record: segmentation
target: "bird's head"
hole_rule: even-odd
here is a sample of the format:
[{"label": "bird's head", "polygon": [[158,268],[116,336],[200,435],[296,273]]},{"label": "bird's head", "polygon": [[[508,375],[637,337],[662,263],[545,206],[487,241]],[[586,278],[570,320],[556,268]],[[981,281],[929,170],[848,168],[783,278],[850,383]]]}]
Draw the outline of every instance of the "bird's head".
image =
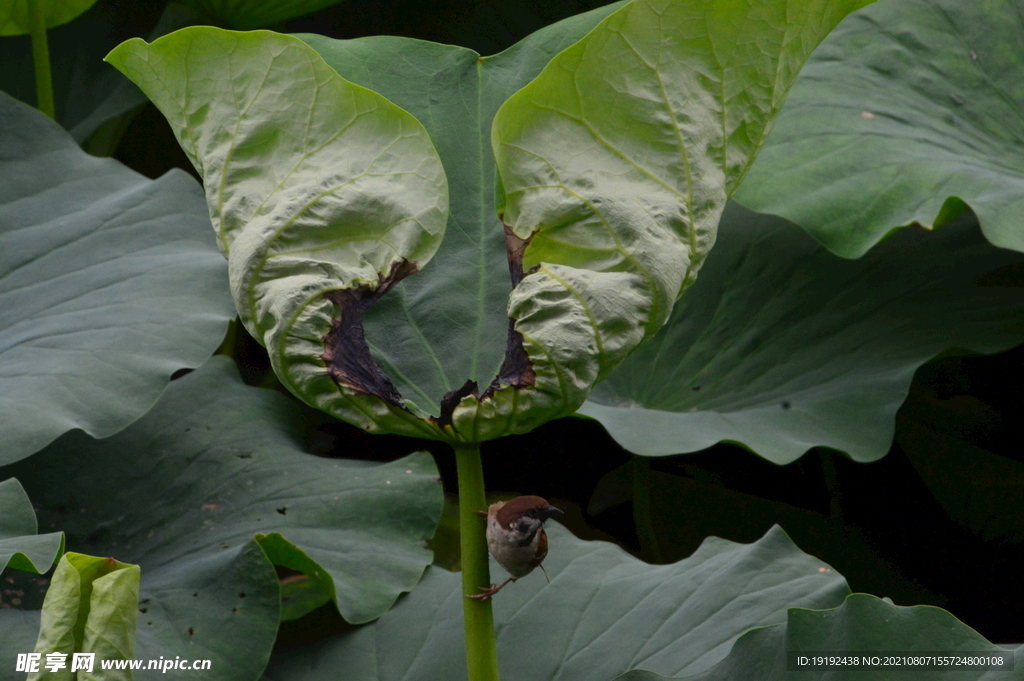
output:
[{"label": "bird's head", "polygon": [[504,529],[524,535],[530,536],[550,517],[564,514],[561,510],[551,505],[543,498],[531,495],[517,497],[508,501],[497,511],[496,518],[499,525]]}]

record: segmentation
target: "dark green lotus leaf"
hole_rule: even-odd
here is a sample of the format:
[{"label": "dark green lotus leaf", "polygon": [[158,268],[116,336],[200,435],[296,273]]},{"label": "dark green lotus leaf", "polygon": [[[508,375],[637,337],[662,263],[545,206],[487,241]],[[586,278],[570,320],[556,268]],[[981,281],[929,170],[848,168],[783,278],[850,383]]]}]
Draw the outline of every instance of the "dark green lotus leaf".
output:
[{"label": "dark green lotus leaf", "polygon": [[201,190],[193,179],[178,170],[152,182],[112,160],[86,155],[59,126],[29,107],[0,93],[0,266],[0,414],[4,442],[0,463],[9,463],[34,453],[67,430],[81,429],[96,437],[109,437],[145,413],[157,399],[176,370],[200,365],[220,343],[233,310],[226,288],[225,267],[211,239]]},{"label": "dark green lotus leaf", "polygon": [[723,218],[718,243],[699,280],[677,306],[665,330],[629,358],[609,380],[599,385],[579,412],[599,420],[622,446],[638,454],[656,456],[698,451],[721,441],[738,442],[779,465],[795,460],[813,446],[826,446],[845,452],[858,461],[876,461],[890,449],[896,412],[906,395],[916,368],[949,347],[996,353],[1024,340],[1024,293],[1011,275],[1023,265],[1021,255],[994,247],[983,238],[970,215],[933,233],[910,229],[894,235],[858,260],[844,260],[830,253],[791,223],[732,205]]},{"label": "dark green lotus leaf", "polygon": [[[737,636],[753,627],[784,621],[786,607],[835,608],[849,592],[844,580],[816,559],[801,552],[777,526],[754,544],[744,545],[710,537],[693,556],[674,564],[654,566],[641,562],[610,543],[578,540],[558,523],[549,523],[550,552],[544,564],[552,582],[547,584],[539,572],[508,586],[494,600],[498,655],[502,681],[542,681],[611,678],[638,665],[667,674],[705,670],[726,656]],[[462,627],[458,626],[462,604],[460,575],[431,567],[420,586],[373,624],[275,658],[265,677],[266,681],[371,681],[410,679],[464,679],[466,674]]]},{"label": "dark green lotus leaf", "polygon": [[120,434],[99,442],[73,432],[15,469],[38,506],[42,525],[65,527],[71,548],[140,565],[142,571],[136,658],[185,657],[213,660],[210,679],[254,679],[263,670],[276,634],[280,612],[278,580],[271,563],[310,571],[310,577],[328,585],[342,615],[351,622],[365,622],[385,612],[402,592],[413,588],[432,557],[425,545],[441,512],[442,496],[432,458],[423,452],[386,464],[316,457],[303,452],[300,406],[276,392],[244,386],[231,360],[218,356],[198,370],[173,382],[160,402],[145,417]]},{"label": "dark green lotus leaf", "polygon": [[[152,0],[123,3],[116,0],[99,0],[89,11],[67,24],[47,31],[57,120],[81,145],[96,132],[96,139],[90,140],[89,151],[98,155],[110,155],[131,118],[147,100],[133,84],[102,61],[103,56],[125,36],[126,24],[139,21],[139,17],[147,14],[158,15],[162,0]],[[0,62],[5,66],[0,72],[0,89],[33,106],[36,102],[36,88],[31,40],[26,36],[0,40]],[[170,3],[154,32],[172,30],[186,24],[174,25],[173,19],[189,13],[176,3]]]},{"label": "dark green lotus leaf", "polygon": [[1024,135],[1017,124],[1024,101],[1024,83],[1018,76],[1024,63],[1020,47],[1024,36],[1024,21],[1019,0],[994,0],[982,3],[953,0],[884,0],[847,18],[814,53],[801,73],[769,140],[736,198],[746,206],[785,217],[805,227],[815,238],[839,255],[857,258],[895,227],[911,224],[944,226],[969,205],[978,216],[985,236],[998,246],[1024,251],[1024,171],[1020,162],[1024,149]]},{"label": "dark green lotus leaf", "polygon": [[[18,655],[33,651],[39,628],[39,611],[24,611],[11,608],[0,609],[0,632],[4,632],[0,639],[0,668],[9,674],[16,669]],[[19,681],[24,675],[18,675]]]},{"label": "dark green lotus leaf", "polygon": [[62,552],[64,537],[61,531],[38,536],[36,517],[30,500],[18,480],[13,478],[0,482],[0,573],[9,568],[40,574],[45,573]]},{"label": "dark green lotus leaf", "polygon": [[[794,679],[822,681],[1009,681],[1024,678],[1024,646],[1012,650],[995,645],[942,609],[929,606],[900,607],[866,594],[851,594],[840,607],[829,610],[790,609],[786,623],[750,631],[738,640],[727,658],[709,670],[695,675],[677,675],[670,678],[685,678],[689,681],[780,681]],[[858,660],[868,657],[883,657],[888,653],[921,653],[991,657],[996,652],[1008,669],[1013,662],[1013,670],[973,670],[946,668],[924,670],[919,667],[881,667],[867,668],[861,665],[812,670],[789,669],[787,650],[810,656],[814,651],[859,652]],[[665,676],[649,670],[631,672],[618,677],[618,681],[667,681]]]},{"label": "dark green lotus leaf", "polygon": [[216,24],[242,30],[270,27],[338,4],[342,0],[178,0],[198,14],[207,18]]},{"label": "dark green lotus leaf", "polygon": [[897,419],[896,440],[928,487],[952,519],[984,541],[1019,544],[1024,542],[1024,463],[997,454],[971,442],[972,431],[982,430],[999,418],[999,413],[976,398],[964,395],[942,400],[926,384],[916,382]]},{"label": "dark green lotus leaf", "polygon": [[69,22],[90,8],[97,0],[7,0],[0,4],[0,37],[23,35],[31,32],[33,23],[31,19],[30,4],[34,4],[42,14],[43,22],[47,28],[52,28]]}]

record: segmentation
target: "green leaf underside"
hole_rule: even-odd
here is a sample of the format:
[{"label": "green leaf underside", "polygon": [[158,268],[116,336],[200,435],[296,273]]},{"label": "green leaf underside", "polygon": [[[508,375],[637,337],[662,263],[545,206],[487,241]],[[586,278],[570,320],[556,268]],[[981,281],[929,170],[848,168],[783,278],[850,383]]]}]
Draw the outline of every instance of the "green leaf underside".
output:
[{"label": "green leaf underside", "polygon": [[[75,652],[94,653],[98,660],[124,660],[133,658],[138,610],[140,570],[138,566],[122,563],[113,559],[68,552],[63,556],[54,573],[41,612],[40,632],[34,651],[43,654],[43,661],[49,653],[63,653],[68,661]],[[39,672],[28,675],[28,681],[57,678],[70,680],[75,678],[68,663],[63,669],[53,673],[42,667]],[[105,679],[131,679],[131,673],[109,674]]]},{"label": "green leaf underside", "polygon": [[[849,592],[844,580],[835,571],[819,571],[824,563],[801,552],[777,526],[755,544],[742,545],[715,538],[708,539],[693,556],[672,565],[648,566],[609,543],[578,540],[558,523],[549,523],[550,552],[543,565],[552,579],[549,586],[538,571],[508,586],[494,600],[498,653],[502,681],[545,681],[559,679],[609,679],[638,664],[665,673],[694,672],[709,668],[726,655],[736,637],[752,627],[784,621],[786,606],[821,608],[838,606]],[[431,567],[420,586],[374,624],[274,659],[264,679],[268,681],[322,681],[341,678],[351,681],[465,678],[462,631],[445,623],[457,620],[462,598],[459,575]]]},{"label": "green leaf underside", "polygon": [[44,17],[44,21],[47,28],[57,27],[74,19],[95,4],[96,0],[5,0],[0,6],[0,37],[23,35],[31,32],[32,26],[28,4],[33,3],[39,5]]},{"label": "green leaf underside", "polygon": [[[142,566],[136,658],[185,657],[212,660],[210,679],[253,679],[266,663],[276,633],[280,610],[278,581],[271,562],[295,565],[299,553],[307,559],[304,567],[322,572],[333,585],[339,610],[350,622],[365,622],[384,613],[401,593],[414,587],[432,557],[425,545],[441,512],[442,497],[430,455],[416,454],[385,465],[319,458],[303,453],[297,426],[302,416],[295,403],[274,392],[243,386],[231,361],[220,357],[173,383],[152,412],[124,432],[99,442],[71,433],[23,465],[13,467],[40,507],[40,524],[65,527],[71,547]],[[257,540],[276,533],[278,541],[263,548]],[[58,481],[75,479],[74,491]],[[135,679],[158,678],[139,671]]]},{"label": "green leaf underside", "polygon": [[805,227],[819,241],[843,257],[858,257],[896,226],[917,223],[939,227],[955,217],[967,204],[977,213],[985,236],[998,246],[1024,251],[1020,217],[1024,210],[1024,173],[1021,168],[1024,140],[1019,122],[1024,101],[1024,84],[1019,77],[1024,24],[1019,1],[1001,0],[979,3],[950,0],[884,0],[847,18],[816,51],[798,79],[775,130],[736,199],[751,208],[783,216]]},{"label": "green leaf underside", "polygon": [[857,461],[874,461],[885,455],[893,438],[895,416],[918,366],[949,347],[989,353],[1011,348],[1024,338],[1024,313],[1020,308],[1021,292],[1011,281],[1023,264],[1019,255],[987,244],[969,214],[933,234],[913,229],[897,234],[855,262],[837,258],[788,222],[731,205],[722,221],[719,242],[697,284],[682,298],[664,331],[630,357],[611,378],[598,386],[579,413],[598,419],[622,446],[637,454],[657,456],[698,451],[721,441],[737,442],[777,464],[789,463],[816,445],[844,451]]},{"label": "green leaf underside", "polygon": [[37,535],[37,526],[35,514],[30,499],[17,479],[13,478],[0,482],[0,574],[7,567],[37,574],[45,573],[63,549],[63,534],[59,532],[41,535]]},{"label": "green leaf underside", "polygon": [[[380,206],[352,204],[352,211],[311,215],[278,234],[274,227],[296,213],[251,166],[294,168],[298,147],[284,139],[296,133],[262,134],[267,126],[320,137],[338,128],[288,109],[287,100],[306,101],[328,80],[346,93],[356,89],[281,36],[187,30],[148,45],[133,40],[109,56],[163,109],[206,181],[212,213],[225,249],[234,242],[229,257],[235,297],[251,331],[264,340],[286,385],[309,402],[368,429],[476,442],[528,429],[579,407],[588,389],[661,323],[711,245],[718,212],[750,162],[802,61],[828,30],[861,1],[751,7],[744,32],[730,22],[736,9],[723,4],[695,10],[638,0],[606,17],[582,41],[559,55],[526,91],[509,101],[493,132],[507,197],[499,197],[520,238],[543,229],[526,251],[527,267],[542,259],[551,266],[528,277],[507,307],[508,267],[500,222],[493,218],[494,162],[485,142],[494,112],[507,97],[537,74],[550,56],[584,34],[601,16],[589,15],[549,28],[502,55],[483,60],[472,51],[392,38],[346,42],[307,38],[342,76],[376,89],[417,116],[435,139],[456,200],[442,259],[373,305],[366,317],[367,336],[381,367],[407,401],[404,405],[381,391],[348,386],[332,390],[315,345],[329,331],[332,308],[322,294],[333,289],[375,290],[402,257],[423,268],[442,232],[425,217],[412,232],[409,248],[382,255],[379,242],[352,242],[352,233],[380,216]],[[427,205],[438,208],[429,218],[445,219],[438,185],[412,188],[404,176],[398,185],[410,205],[386,207],[389,214],[420,215]],[[564,69],[572,68],[579,83],[610,92],[623,77],[637,84],[610,107],[562,91]],[[501,366],[500,377],[482,399],[461,392],[452,403],[453,431],[423,418],[437,413],[441,398],[470,379],[484,389]],[[530,366],[510,374],[503,364],[509,310],[523,335]],[[532,188],[550,166],[583,201],[555,206]],[[308,163],[277,192],[301,194],[322,183],[322,172]],[[580,151],[547,146],[545,135],[569,131]],[[539,144],[552,153],[540,163],[509,153]],[[578,121],[548,115],[547,106],[582,111]],[[371,155],[379,136],[360,139],[359,153]],[[644,71],[650,52],[660,50],[665,59]],[[311,70],[323,77],[315,88],[299,74]],[[315,95],[325,111],[340,104],[329,96]],[[226,76],[236,86],[229,94],[220,85]],[[631,59],[621,59],[625,43],[633,45]],[[261,236],[234,240],[239,230]],[[410,93],[398,86],[415,77]],[[709,28],[687,33],[692,22]],[[615,132],[626,121],[626,137]]]},{"label": "green leaf underside", "polygon": [[34,110],[0,93],[0,267],[0,421],[4,428],[0,465],[28,456],[70,429],[81,429],[99,438],[113,434],[144,414],[157,399],[175,370],[200,365],[218,345],[233,311],[226,289],[225,265],[213,245],[201,191],[193,179],[178,170],[151,182],[115,161],[87,156],[63,130]]},{"label": "green leaf underside", "polygon": [[[1024,646],[1013,652],[1014,672],[955,669],[923,670],[919,668],[866,668],[861,665],[828,669],[787,671],[787,651],[801,651],[810,656],[816,651],[861,651],[871,655],[883,656],[888,652],[906,654],[915,652],[948,655],[963,653],[1005,652],[944,610],[929,606],[900,607],[868,594],[851,594],[840,607],[828,610],[790,609],[786,623],[753,630],[740,637],[727,658],[706,672],[683,677],[690,681],[778,681],[793,679],[816,681],[919,681],[1007,681],[1023,678]],[[665,681],[666,677],[650,671],[634,671],[618,677],[617,681]]]},{"label": "green leaf underside", "polygon": [[180,0],[187,6],[193,10],[222,24],[238,30],[246,30],[270,27],[338,4],[342,0],[264,0],[260,1],[246,0]]}]

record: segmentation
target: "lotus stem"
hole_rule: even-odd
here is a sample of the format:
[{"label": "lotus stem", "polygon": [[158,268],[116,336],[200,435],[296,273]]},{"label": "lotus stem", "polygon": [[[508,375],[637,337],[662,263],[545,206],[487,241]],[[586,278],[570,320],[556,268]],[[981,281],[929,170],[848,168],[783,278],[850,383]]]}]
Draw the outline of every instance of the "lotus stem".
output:
[{"label": "lotus stem", "polygon": [[35,77],[37,104],[38,110],[52,119],[55,119],[55,110],[51,71],[50,56],[48,46],[45,11],[40,0],[28,0],[27,4],[31,26],[31,40]]},{"label": "lotus stem", "polygon": [[486,511],[485,491],[479,443],[452,445],[456,455],[459,496],[460,530],[464,622],[468,676],[469,681],[499,681],[494,627],[491,601],[468,598],[466,594],[478,594],[481,589],[490,586],[489,562],[485,536],[486,519],[476,511]]}]

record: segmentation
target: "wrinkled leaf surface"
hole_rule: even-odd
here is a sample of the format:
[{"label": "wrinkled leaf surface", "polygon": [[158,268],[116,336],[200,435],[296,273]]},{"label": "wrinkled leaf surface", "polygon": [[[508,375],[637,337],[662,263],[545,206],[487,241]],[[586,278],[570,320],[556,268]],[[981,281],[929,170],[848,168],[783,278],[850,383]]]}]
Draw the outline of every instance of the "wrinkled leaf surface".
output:
[{"label": "wrinkled leaf surface", "polygon": [[[637,344],[660,327],[685,284],[690,283],[711,245],[720,210],[751,162],[798,69],[815,44],[861,0],[814,5],[780,2],[744,7],[745,15],[728,3],[704,5],[636,0],[612,13],[547,65],[532,83],[505,103],[494,124],[492,141],[500,174],[497,209],[509,226],[506,232],[480,209],[454,229],[474,235],[454,243],[463,257],[447,260],[469,274],[469,295],[457,299],[455,282],[393,292],[405,314],[385,317],[392,355],[375,347],[383,372],[370,362],[369,348],[317,347],[333,328],[349,325],[353,312],[336,299],[338,322],[332,328],[330,297],[355,296],[369,305],[407,274],[422,269],[438,244],[446,211],[431,154],[411,142],[374,169],[395,185],[387,196],[368,183],[359,202],[319,195],[329,176],[322,165],[340,145],[316,147],[351,116],[342,93],[362,92],[282,36],[187,29],[151,45],[131,40],[109,55],[167,114],[184,148],[206,179],[211,213],[230,261],[235,298],[249,329],[269,347],[275,368],[287,386],[309,402],[368,429],[476,442],[527,429],[578,408],[592,384],[610,372]],[[476,169],[476,191],[493,191],[485,173],[494,169],[480,140],[491,126],[483,105],[495,106],[508,96],[483,98],[483,61],[471,51],[392,39],[392,68],[414,73],[428,98],[454,82],[476,87],[448,89],[452,109],[470,109],[467,126],[449,116],[439,124],[444,133],[460,135],[461,155],[440,157],[453,173],[453,194],[465,169]],[[496,93],[543,64],[529,39],[494,64]],[[342,166],[378,158],[376,149],[392,137],[383,122],[371,136],[365,130]],[[408,221],[388,258],[365,231],[383,215],[386,227]],[[588,21],[577,19],[544,35],[546,57]],[[339,355],[357,358],[369,375],[353,379],[350,368],[335,366]],[[517,286],[506,311],[502,300],[505,264]],[[422,162],[422,176],[396,178],[402,163]],[[508,349],[483,364],[479,361],[485,333],[489,348]],[[346,48],[341,46],[330,63],[347,77]],[[472,333],[458,336],[451,320],[472,319]],[[377,101],[371,121],[399,115]],[[317,101],[311,118],[297,112],[313,97]],[[355,170],[331,167],[341,178],[362,177]],[[434,385],[424,386],[413,378],[425,371]],[[458,362],[452,377],[439,357]],[[415,116],[427,107],[405,98]],[[230,93],[219,86],[225,77],[237,86]],[[500,74],[499,67],[519,71],[513,79]],[[355,70],[388,81],[363,65]],[[468,66],[476,72],[473,80],[459,75]],[[370,324],[370,344],[382,342]],[[304,156],[315,146],[324,159]],[[434,263],[440,279],[452,274]],[[432,132],[433,117],[420,117]]]}]

